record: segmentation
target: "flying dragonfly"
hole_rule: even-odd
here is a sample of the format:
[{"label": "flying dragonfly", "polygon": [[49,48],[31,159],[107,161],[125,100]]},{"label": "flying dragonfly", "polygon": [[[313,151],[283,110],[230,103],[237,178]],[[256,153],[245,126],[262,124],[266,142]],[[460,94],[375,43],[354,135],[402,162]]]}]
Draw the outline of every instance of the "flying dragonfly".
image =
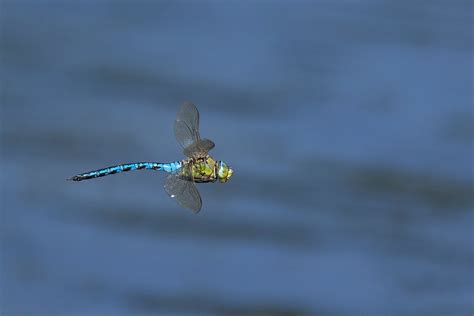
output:
[{"label": "flying dragonfly", "polygon": [[233,174],[233,169],[227,165],[224,161],[216,161],[207,153],[215,146],[214,142],[208,139],[201,139],[199,132],[199,113],[195,105],[190,102],[184,102],[181,107],[177,115],[174,125],[174,132],[177,140],[183,148],[183,153],[187,158],[182,160],[168,163],[152,162],[141,162],[122,164],[79,174],[67,179],[77,181],[92,179],[133,170],[140,170],[144,169],[161,171],[165,171],[167,175],[164,188],[168,195],[173,198],[183,207],[190,209],[195,213],[200,212],[202,205],[202,200],[195,183],[212,183],[218,181],[224,183],[228,181]]}]

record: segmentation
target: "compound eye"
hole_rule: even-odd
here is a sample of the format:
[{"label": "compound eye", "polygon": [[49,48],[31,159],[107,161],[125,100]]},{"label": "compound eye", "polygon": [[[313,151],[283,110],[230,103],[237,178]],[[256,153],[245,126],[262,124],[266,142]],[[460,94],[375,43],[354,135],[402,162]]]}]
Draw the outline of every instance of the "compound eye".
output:
[{"label": "compound eye", "polygon": [[220,179],[225,179],[227,177],[228,173],[228,168],[226,164],[221,161],[219,163],[218,175]]}]

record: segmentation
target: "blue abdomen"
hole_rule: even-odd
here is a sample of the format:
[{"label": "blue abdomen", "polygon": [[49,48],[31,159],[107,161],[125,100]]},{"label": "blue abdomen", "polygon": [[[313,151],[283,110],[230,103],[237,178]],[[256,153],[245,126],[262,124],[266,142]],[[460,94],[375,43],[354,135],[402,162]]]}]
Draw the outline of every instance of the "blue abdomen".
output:
[{"label": "blue abdomen", "polygon": [[168,163],[146,162],[131,163],[114,166],[100,169],[76,175],[70,178],[69,180],[78,181],[94,178],[101,177],[113,174],[135,170],[149,169],[154,170],[162,170],[171,173],[175,172],[181,168],[182,162],[178,161],[176,162]]}]

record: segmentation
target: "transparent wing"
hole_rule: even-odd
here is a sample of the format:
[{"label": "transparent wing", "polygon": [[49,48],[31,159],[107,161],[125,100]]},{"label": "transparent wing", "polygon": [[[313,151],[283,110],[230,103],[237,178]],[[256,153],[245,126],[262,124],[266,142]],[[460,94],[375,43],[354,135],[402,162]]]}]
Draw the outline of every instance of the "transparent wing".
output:
[{"label": "transparent wing", "polygon": [[188,157],[199,157],[204,155],[216,145],[211,140],[205,139],[201,140],[199,132],[199,113],[195,105],[190,102],[184,102],[179,111],[175,123],[174,128],[176,139],[180,143],[184,150],[184,154]]},{"label": "transparent wing", "polygon": [[199,113],[196,107],[193,103],[186,101],[182,105],[177,115],[176,122],[175,120],[174,130],[176,138],[183,148],[186,148],[194,143],[199,141],[200,137],[199,132]]},{"label": "transparent wing", "polygon": [[208,139],[202,139],[184,148],[184,154],[189,157],[196,156],[196,154],[200,155],[205,154],[213,148],[215,147],[215,146],[214,142]]},{"label": "transparent wing", "polygon": [[201,208],[202,204],[201,197],[194,183],[180,178],[178,174],[169,174],[166,179],[164,187],[169,196],[176,199],[179,204],[184,207],[192,210],[195,214],[199,212]]}]

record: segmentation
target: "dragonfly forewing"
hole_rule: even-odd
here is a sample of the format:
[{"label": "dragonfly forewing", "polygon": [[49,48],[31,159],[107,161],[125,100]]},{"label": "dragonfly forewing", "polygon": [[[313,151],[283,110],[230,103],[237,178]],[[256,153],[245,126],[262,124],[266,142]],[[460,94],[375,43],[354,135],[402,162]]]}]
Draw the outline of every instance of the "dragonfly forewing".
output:
[{"label": "dragonfly forewing", "polygon": [[193,103],[189,102],[184,102],[179,111],[176,118],[174,128],[175,135],[177,140],[183,148],[185,148],[196,142],[198,142],[200,138],[199,131],[199,113],[196,107]]}]

